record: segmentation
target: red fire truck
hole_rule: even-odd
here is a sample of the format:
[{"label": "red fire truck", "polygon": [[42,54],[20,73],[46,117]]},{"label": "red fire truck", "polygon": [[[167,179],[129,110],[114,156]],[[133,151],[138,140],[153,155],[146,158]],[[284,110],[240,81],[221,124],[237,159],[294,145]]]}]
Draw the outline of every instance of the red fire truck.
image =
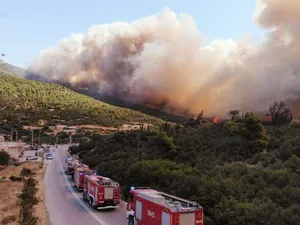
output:
[{"label": "red fire truck", "polygon": [[138,225],[204,225],[204,218],[203,209],[198,203],[187,200],[174,196],[161,192],[155,190],[147,187],[146,188],[140,187],[142,188],[131,188],[129,195],[129,201],[127,205],[127,210],[132,209],[134,212],[135,224]]},{"label": "red fire truck", "polygon": [[74,175],[77,168],[85,168],[89,169],[89,166],[82,163],[78,161],[74,161],[73,166],[73,170],[71,170],[71,175],[73,180],[74,179]]},{"label": "red fire truck", "polygon": [[88,169],[90,168],[83,167],[74,168],[74,185],[78,191],[83,190],[84,178],[85,176],[90,175],[96,175],[96,171],[92,170]]},{"label": "red fire truck", "polygon": [[84,177],[83,194],[83,198],[84,200],[88,200],[91,206],[96,209],[117,208],[119,208],[120,198],[120,184],[106,177],[93,175],[89,175]]},{"label": "red fire truck", "polygon": [[66,160],[66,171],[65,169],[66,174],[70,175],[71,174],[72,174],[74,170],[73,165],[74,167],[74,163],[79,162],[78,160],[73,158],[70,158]]}]

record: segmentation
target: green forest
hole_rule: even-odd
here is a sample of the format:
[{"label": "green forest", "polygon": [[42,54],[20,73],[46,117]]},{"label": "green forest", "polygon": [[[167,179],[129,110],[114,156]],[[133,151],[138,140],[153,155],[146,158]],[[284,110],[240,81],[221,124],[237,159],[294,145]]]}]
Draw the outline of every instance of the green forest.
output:
[{"label": "green forest", "polygon": [[1,110],[0,117],[0,126],[9,128],[24,125],[34,125],[40,120],[45,120],[49,126],[58,124],[73,125],[79,125],[94,124],[106,126],[118,126],[124,123],[137,122],[146,122],[154,124],[161,124],[162,120],[129,109],[113,106],[94,99],[90,97],[80,94],[60,85],[49,83],[43,83],[25,79],[12,75],[0,73],[0,106]]},{"label": "green forest", "polygon": [[125,200],[130,186],[149,186],[165,192],[196,201],[204,207],[205,213],[205,225],[300,225],[300,121],[295,120],[288,124],[264,126],[258,117],[251,113],[241,117],[233,113],[232,120],[218,124],[205,123],[200,120],[190,121],[186,124],[173,126],[167,123],[155,132],[143,130],[125,133],[117,133],[111,136],[89,135],[89,141],[81,141],[80,145],[70,147],[71,154],[78,154],[84,163],[97,170],[99,174],[110,177],[121,184]]}]

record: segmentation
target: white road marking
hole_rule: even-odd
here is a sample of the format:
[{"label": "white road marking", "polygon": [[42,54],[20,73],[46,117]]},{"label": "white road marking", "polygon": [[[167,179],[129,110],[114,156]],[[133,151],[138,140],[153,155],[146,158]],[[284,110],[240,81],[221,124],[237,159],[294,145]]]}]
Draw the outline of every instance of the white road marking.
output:
[{"label": "white road marking", "polygon": [[75,198],[84,209],[98,222],[102,225],[109,225],[107,224],[102,220],[93,212],[88,208],[85,204],[76,194],[70,184],[70,182],[69,182],[67,177],[64,173],[63,167],[60,160],[56,154],[55,156],[57,159],[60,165],[62,172],[63,170],[63,175],[66,182],[70,190]]}]

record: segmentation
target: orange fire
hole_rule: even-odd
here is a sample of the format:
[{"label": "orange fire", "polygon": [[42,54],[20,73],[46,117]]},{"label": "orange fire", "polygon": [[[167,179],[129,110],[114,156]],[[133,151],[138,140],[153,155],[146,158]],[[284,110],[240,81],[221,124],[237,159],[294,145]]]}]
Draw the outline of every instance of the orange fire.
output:
[{"label": "orange fire", "polygon": [[221,122],[220,117],[219,116],[215,116],[213,119],[213,123],[217,123]]}]

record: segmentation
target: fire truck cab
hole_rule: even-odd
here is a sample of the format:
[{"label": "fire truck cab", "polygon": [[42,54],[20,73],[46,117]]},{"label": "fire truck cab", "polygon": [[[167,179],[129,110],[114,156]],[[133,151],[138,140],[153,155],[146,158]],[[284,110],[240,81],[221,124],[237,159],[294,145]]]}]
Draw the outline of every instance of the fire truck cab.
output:
[{"label": "fire truck cab", "polygon": [[118,208],[119,208],[120,198],[120,184],[106,177],[93,175],[89,175],[84,177],[83,194],[83,198],[84,200],[88,200],[91,206],[96,209]]},{"label": "fire truck cab", "polygon": [[79,162],[80,161],[75,161],[73,164],[73,170],[71,172],[72,179],[74,179],[75,172],[77,169],[78,168],[84,168],[89,169],[89,166]]},{"label": "fire truck cab", "polygon": [[83,167],[79,167],[74,170],[74,185],[78,191],[79,191],[83,190],[84,178],[85,176],[92,175],[96,175],[96,171],[92,170],[88,169],[90,168]]},{"label": "fire truck cab", "polygon": [[127,205],[127,210],[131,209],[135,212],[134,215],[136,225],[204,225],[204,219],[203,208],[197,203],[171,195],[161,192],[155,190],[150,188],[131,188],[129,195],[129,201]]},{"label": "fire truck cab", "polygon": [[70,158],[67,160],[66,161],[66,172],[65,170],[66,174],[67,174],[69,175],[73,173],[74,169],[74,167],[73,167],[76,162],[80,162],[76,159]]}]

